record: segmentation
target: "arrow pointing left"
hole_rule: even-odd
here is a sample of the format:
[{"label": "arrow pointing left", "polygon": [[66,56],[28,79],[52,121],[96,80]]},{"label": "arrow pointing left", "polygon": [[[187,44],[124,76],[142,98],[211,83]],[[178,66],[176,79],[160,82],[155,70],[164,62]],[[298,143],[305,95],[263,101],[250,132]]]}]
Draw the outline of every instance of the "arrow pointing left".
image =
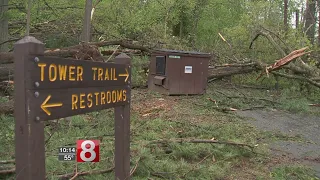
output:
[{"label": "arrow pointing left", "polygon": [[55,107],[59,107],[63,105],[62,103],[55,103],[47,104],[47,102],[51,99],[51,95],[48,95],[48,96],[45,100],[41,105],[42,106],[40,106],[43,111],[48,115],[49,115],[50,117],[51,113],[48,109],[49,108]]}]

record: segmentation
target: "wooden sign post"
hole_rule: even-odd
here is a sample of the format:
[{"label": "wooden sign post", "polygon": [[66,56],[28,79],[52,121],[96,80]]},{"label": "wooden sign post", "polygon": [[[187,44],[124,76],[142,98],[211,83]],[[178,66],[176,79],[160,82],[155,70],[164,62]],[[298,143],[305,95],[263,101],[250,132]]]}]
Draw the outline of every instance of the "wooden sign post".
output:
[{"label": "wooden sign post", "polygon": [[14,50],[15,76],[14,80],[15,92],[15,107],[14,112],[16,128],[15,130],[16,160],[16,179],[37,180],[45,179],[45,160],[44,137],[44,128],[43,121],[51,120],[115,107],[115,179],[119,180],[130,179],[130,119],[131,83],[131,60],[129,56],[121,54],[115,58],[115,63],[108,63],[43,56],[44,50],[44,44],[33,37],[27,36],[15,44]]}]

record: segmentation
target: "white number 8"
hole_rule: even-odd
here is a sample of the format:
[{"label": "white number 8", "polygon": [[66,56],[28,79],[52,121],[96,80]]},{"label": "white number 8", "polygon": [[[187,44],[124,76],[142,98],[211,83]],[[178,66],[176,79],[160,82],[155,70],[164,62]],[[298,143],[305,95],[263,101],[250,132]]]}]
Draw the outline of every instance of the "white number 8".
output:
[{"label": "white number 8", "polygon": [[[95,151],[93,151],[95,147],[95,143],[94,142],[89,140],[86,140],[81,143],[82,153],[81,151],[80,156],[83,161],[88,162],[92,161],[96,158],[96,154]],[[90,153],[90,157],[88,159],[85,155],[85,153]],[[86,148],[87,143],[88,144],[90,145],[90,148]]]}]

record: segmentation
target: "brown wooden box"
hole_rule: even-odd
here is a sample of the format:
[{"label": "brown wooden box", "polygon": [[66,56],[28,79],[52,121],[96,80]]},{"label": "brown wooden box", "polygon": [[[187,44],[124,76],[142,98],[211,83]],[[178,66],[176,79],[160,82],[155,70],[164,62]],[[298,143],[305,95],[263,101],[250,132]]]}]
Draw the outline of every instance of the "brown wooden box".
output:
[{"label": "brown wooden box", "polygon": [[206,93],[209,59],[211,58],[211,54],[207,53],[180,51],[162,49],[156,51],[152,53],[149,66],[148,85],[149,90],[153,90],[162,93],[170,95],[183,95],[202,94]]}]

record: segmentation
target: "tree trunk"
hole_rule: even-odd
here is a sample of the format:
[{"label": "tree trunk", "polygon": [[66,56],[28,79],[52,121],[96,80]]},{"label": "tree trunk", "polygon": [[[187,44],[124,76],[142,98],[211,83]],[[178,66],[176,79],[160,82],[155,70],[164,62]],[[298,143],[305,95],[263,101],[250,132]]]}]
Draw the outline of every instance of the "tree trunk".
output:
[{"label": "tree trunk", "polygon": [[316,0],[307,0],[307,5],[305,13],[305,22],[304,31],[306,34],[311,43],[314,44],[315,28],[316,21],[315,17],[316,9]]},{"label": "tree trunk", "polygon": [[92,0],[86,0],[85,11],[83,25],[83,29],[81,39],[81,41],[87,42],[91,41],[91,32],[90,34],[91,26],[91,20],[92,4]]},{"label": "tree trunk", "polygon": [[31,14],[32,4],[32,0],[28,0],[27,16],[26,20],[27,18],[27,22],[26,26],[27,24],[26,29],[26,36],[29,36],[30,32],[31,20]]},{"label": "tree trunk", "polygon": [[318,12],[319,10],[318,14],[319,12],[318,17],[318,46],[320,46],[320,0],[317,0]]},{"label": "tree trunk", "polygon": [[297,9],[295,13],[296,15],[296,19],[295,26],[296,24],[296,29],[299,29],[299,10]]},{"label": "tree trunk", "polygon": [[288,0],[284,0],[284,23],[285,31],[289,30],[288,29]]},{"label": "tree trunk", "polygon": [[8,0],[0,0],[0,52],[7,52],[8,50],[8,44],[3,42],[9,41],[8,40],[8,19],[6,13],[8,9]]}]

